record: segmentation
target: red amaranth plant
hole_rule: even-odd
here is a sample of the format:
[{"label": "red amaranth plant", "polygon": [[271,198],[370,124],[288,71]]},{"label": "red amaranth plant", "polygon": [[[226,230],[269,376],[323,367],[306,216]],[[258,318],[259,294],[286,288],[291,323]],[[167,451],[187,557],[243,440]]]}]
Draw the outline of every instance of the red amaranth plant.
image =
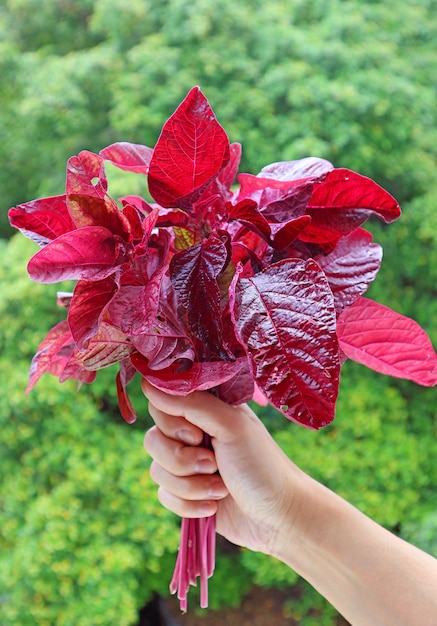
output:
[{"label": "red amaranth plant", "polygon": [[[272,163],[255,175],[238,173],[241,145],[229,141],[200,88],[194,87],[164,126],[154,148],[122,142],[105,147],[98,155],[86,150],[68,160],[65,194],[24,203],[9,210],[10,223],[42,247],[27,264],[30,277],[37,282],[52,283],[69,279],[77,280],[73,294],[60,293],[57,301],[67,309],[67,318],[49,331],[32,361],[28,391],[46,371],[64,381],[70,378],[91,384],[100,368],[119,363],[116,382],[120,411],[129,424],[136,418],[126,387],[136,373],[169,394],[184,395],[197,390],[208,390],[230,404],[244,403],[260,393],[288,418],[315,430],[327,425],[334,417],[341,365],[348,357],[380,372],[431,386],[437,384],[437,357],[426,333],[414,322],[363,296],[381,266],[382,250],[362,226],[372,214],[389,223],[400,217],[400,206],[390,194],[368,178],[318,158]],[[201,576],[201,605],[208,605],[206,580],[214,569],[214,520],[183,520],[181,544],[171,590],[178,591],[182,610],[186,609],[188,586]],[[109,194],[104,162],[146,177],[153,204],[138,196],[126,196],[116,201]]]}]

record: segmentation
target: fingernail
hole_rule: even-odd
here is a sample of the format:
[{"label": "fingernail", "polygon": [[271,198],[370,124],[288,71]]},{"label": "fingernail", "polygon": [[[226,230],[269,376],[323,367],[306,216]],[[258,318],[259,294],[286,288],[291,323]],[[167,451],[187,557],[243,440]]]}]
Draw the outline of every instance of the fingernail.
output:
[{"label": "fingernail", "polygon": [[176,437],[181,441],[189,445],[194,445],[197,443],[192,432],[188,429],[181,429],[176,432]]},{"label": "fingernail", "polygon": [[212,473],[215,471],[216,467],[215,463],[209,458],[204,458],[196,461],[195,466],[195,471],[199,473]]}]

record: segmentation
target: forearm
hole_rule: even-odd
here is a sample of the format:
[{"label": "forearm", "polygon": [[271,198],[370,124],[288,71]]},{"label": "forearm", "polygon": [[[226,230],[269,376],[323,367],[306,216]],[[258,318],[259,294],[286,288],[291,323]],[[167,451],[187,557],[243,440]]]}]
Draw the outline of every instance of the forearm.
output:
[{"label": "forearm", "polygon": [[311,479],[306,478],[305,495],[297,524],[292,532],[292,541],[283,534],[279,542],[276,556],[295,570],[319,591],[354,626],[434,626],[437,622],[437,560],[400,539],[378,525],[331,491]]}]

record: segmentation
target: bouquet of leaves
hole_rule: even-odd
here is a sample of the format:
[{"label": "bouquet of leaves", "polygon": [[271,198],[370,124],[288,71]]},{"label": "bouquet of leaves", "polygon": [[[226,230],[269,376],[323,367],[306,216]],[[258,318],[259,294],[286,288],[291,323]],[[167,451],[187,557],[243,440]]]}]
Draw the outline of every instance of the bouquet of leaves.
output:
[{"label": "bouquet of leaves", "polygon": [[[95,154],[86,150],[68,160],[65,194],[21,204],[9,210],[10,223],[42,247],[27,264],[30,278],[41,283],[77,280],[73,293],[59,293],[57,302],[67,309],[66,319],[51,329],[39,347],[30,367],[29,391],[46,371],[64,381],[71,378],[81,383],[92,383],[100,369],[117,363],[116,385],[121,413],[129,424],[137,418],[126,388],[136,373],[169,394],[182,395],[206,389],[228,403],[239,404],[254,398],[271,403],[288,418],[314,430],[327,425],[334,419],[341,365],[348,357],[380,372],[431,386],[437,384],[437,357],[426,333],[412,320],[362,296],[380,268],[383,251],[362,226],[372,214],[389,223],[400,217],[400,206],[390,194],[368,178],[318,158],[268,164],[257,175],[238,173],[242,146],[230,142],[199,87],[194,87],[165,124],[154,148],[123,142],[112,144]],[[201,606],[207,606],[207,579],[214,570],[214,518],[182,521],[181,542],[171,589],[178,592],[182,610],[186,610],[188,586],[201,579]],[[115,199],[109,195],[104,161],[147,178],[151,202],[134,194]]]}]

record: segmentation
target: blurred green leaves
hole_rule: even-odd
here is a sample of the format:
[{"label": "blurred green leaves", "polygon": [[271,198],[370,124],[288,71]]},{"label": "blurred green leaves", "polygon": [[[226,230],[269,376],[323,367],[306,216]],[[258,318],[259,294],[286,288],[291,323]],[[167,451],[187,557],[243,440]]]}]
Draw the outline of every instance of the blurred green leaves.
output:
[{"label": "blurred green leaves", "polygon": [[[255,173],[266,163],[315,155],[366,174],[396,194],[405,215],[389,227],[371,223],[374,239],[384,247],[384,262],[367,295],[420,322],[437,346],[437,119],[436,80],[437,4],[429,0],[401,1],[394,7],[381,1],[337,0],[275,0],[271,1],[147,0],[75,0],[5,0],[0,10],[0,234],[10,236],[6,215],[8,207],[38,196],[63,193],[66,158],[83,149],[97,150],[119,139],[154,146],[163,123],[193,85],[200,85],[232,140],[243,143],[243,170]],[[102,371],[94,384],[77,392],[74,386],[44,377],[30,395],[24,395],[30,360],[46,331],[65,314],[54,305],[57,286],[32,284],[24,269],[35,247],[20,236],[0,244],[0,459],[0,622],[13,626],[106,626],[135,624],[138,610],[153,590],[166,594],[179,538],[178,522],[157,503],[155,488],[148,477],[148,459],[142,448],[142,435],[149,422],[141,390],[133,383],[133,400],[141,417],[137,425],[127,427],[117,413],[113,370]],[[354,363],[345,366],[334,425],[317,433],[306,431],[268,409],[260,412],[284,449],[297,463],[385,525],[432,552],[435,548],[437,465],[436,391],[375,375]],[[270,559],[246,552],[231,558],[221,553],[211,587],[211,604],[237,603],[252,581],[284,587],[295,583],[295,575]],[[288,612],[303,624],[332,624],[335,619],[325,603],[311,619],[315,598],[307,595]]]}]

